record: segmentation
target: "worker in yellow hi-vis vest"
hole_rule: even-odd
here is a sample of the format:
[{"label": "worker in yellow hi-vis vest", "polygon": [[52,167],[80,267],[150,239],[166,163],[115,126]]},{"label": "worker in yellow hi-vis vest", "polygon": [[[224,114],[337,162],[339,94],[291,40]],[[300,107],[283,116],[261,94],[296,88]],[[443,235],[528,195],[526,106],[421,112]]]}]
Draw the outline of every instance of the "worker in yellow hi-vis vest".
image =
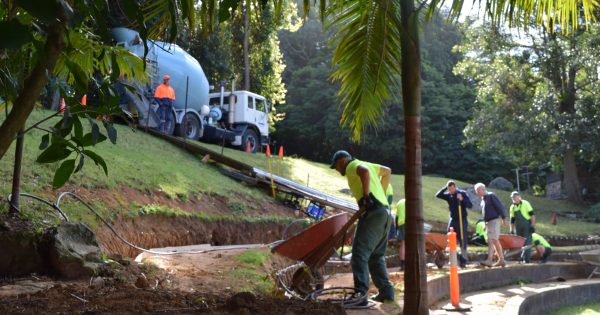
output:
[{"label": "worker in yellow hi-vis vest", "polygon": [[[392,218],[392,222],[395,222],[395,217],[396,217],[393,200],[393,195],[394,193],[392,184],[390,183],[386,191],[386,195],[389,207],[389,211]],[[395,224],[392,224],[388,233],[388,241],[392,240],[396,238],[396,228]]]},{"label": "worker in yellow hi-vis vest", "polygon": [[[356,293],[361,296],[366,296],[369,288],[369,276],[372,277],[373,282],[379,291],[372,299],[379,302],[391,301],[395,299],[393,287],[389,279],[384,257],[388,242],[387,237],[391,224],[391,216],[388,211],[388,203],[385,192],[388,187],[391,176],[391,168],[355,159],[347,152],[342,150],[334,153],[330,167],[337,170],[342,176],[346,176],[349,187],[353,196],[357,201],[360,208],[366,210],[358,222],[353,243],[351,263]],[[362,304],[367,306],[368,302],[365,298]]]},{"label": "worker in yellow hi-vis vest", "polygon": [[[536,219],[533,208],[529,202],[522,199],[518,191],[514,191],[510,194],[513,203],[510,207],[510,213],[511,231],[516,234],[526,239],[525,246],[532,244],[532,234],[535,230]],[[530,259],[530,251],[526,251],[522,258],[525,263],[529,263]]]},{"label": "worker in yellow hi-vis vest", "polygon": [[403,198],[397,203],[396,208],[396,217],[395,221],[396,229],[396,238],[398,241],[399,248],[400,270],[404,272],[405,262],[405,212],[406,214],[405,207],[405,199]]}]

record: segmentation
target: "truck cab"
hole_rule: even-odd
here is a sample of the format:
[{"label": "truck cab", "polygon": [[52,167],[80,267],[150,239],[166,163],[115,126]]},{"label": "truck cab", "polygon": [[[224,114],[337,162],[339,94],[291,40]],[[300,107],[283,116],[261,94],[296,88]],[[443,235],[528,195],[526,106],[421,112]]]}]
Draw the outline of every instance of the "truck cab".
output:
[{"label": "truck cab", "polygon": [[242,150],[250,149],[251,152],[256,152],[260,146],[268,144],[268,138],[269,128],[268,121],[269,105],[265,97],[248,91],[239,90],[231,92],[218,92],[209,94],[209,102],[208,115],[203,116],[203,120],[202,124],[204,127],[203,137],[205,140],[226,139],[231,145],[241,147]]}]

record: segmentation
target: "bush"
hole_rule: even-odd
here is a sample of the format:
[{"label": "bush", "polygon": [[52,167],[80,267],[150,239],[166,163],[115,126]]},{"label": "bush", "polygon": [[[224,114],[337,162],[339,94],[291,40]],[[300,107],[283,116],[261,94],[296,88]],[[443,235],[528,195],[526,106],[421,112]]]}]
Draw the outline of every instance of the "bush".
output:
[{"label": "bush", "polygon": [[588,208],[585,212],[586,216],[587,216],[593,219],[595,222],[600,223],[600,203],[598,203]]}]

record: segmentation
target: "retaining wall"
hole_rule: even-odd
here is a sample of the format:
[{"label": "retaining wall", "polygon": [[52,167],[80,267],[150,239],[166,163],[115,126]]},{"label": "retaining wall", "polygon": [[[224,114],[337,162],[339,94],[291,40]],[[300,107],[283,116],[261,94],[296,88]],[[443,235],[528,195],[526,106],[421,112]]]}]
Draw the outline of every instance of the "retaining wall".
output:
[{"label": "retaining wall", "polygon": [[[559,277],[566,280],[586,278],[593,269],[591,265],[572,263],[551,262],[551,263],[532,265],[515,265],[505,268],[498,268],[475,270],[468,270],[459,274],[460,289],[462,293],[472,292],[516,284],[520,282],[542,282],[550,279]],[[449,297],[449,275],[444,275],[428,280],[428,303],[430,306],[439,301]]]}]

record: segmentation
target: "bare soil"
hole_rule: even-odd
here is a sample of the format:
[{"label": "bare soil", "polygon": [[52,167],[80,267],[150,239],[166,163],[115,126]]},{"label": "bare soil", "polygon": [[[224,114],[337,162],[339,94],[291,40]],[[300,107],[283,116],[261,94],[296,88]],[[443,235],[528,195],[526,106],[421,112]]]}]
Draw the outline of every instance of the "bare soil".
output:
[{"label": "bare soil", "polygon": [[[269,294],[253,293],[241,290],[248,285],[247,280],[242,277],[230,276],[240,265],[235,258],[242,250],[232,250],[218,253],[214,252],[205,254],[169,256],[163,260],[158,259],[141,264],[115,256],[110,258],[115,261],[103,265],[94,277],[77,281],[63,281],[44,276],[33,275],[29,277],[0,279],[0,314],[113,314],[117,313],[130,314],[286,314],[311,315],[346,314],[341,307],[326,303],[315,303],[288,299]],[[261,271],[266,275],[288,262],[284,259],[273,255],[273,259],[266,261]]]},{"label": "bare soil", "polygon": [[[61,285],[40,293],[29,296],[21,296],[8,299],[1,299],[0,312],[6,314],[111,314],[117,313],[124,314],[270,314],[326,315],[341,314],[347,314],[341,307],[330,304],[305,302],[298,300],[290,300],[261,296],[257,296],[247,292],[237,294],[228,298],[182,293],[178,291],[141,289],[125,285],[108,287],[101,289],[85,292],[84,284],[71,284],[65,286]],[[77,298],[85,297],[83,301]]]},{"label": "bare soil", "polygon": [[[90,189],[74,186],[66,186],[60,191],[70,191],[80,196],[87,201],[97,201],[112,209],[129,208],[133,205],[142,206],[152,204],[159,204],[171,208],[191,212],[201,212],[209,214],[217,214],[221,215],[234,214],[239,214],[236,209],[232,209],[233,204],[244,204],[243,215],[252,216],[270,215],[271,216],[289,216],[293,211],[288,207],[281,204],[269,202],[268,200],[257,200],[245,195],[236,193],[228,197],[214,194],[203,193],[199,192],[189,196],[180,196],[174,198],[162,191],[141,191],[131,187],[123,185],[116,189],[112,190],[101,188]],[[59,192],[48,189],[41,194],[53,200],[58,196]]]}]

